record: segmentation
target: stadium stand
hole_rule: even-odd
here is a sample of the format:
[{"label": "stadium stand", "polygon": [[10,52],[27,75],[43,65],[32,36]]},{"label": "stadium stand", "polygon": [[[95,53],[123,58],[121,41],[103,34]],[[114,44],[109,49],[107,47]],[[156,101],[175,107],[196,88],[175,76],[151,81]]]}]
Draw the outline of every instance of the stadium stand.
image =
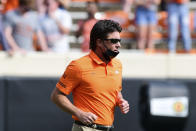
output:
[{"label": "stadium stand", "polygon": [[87,18],[87,15],[85,11],[86,3],[86,2],[90,1],[97,2],[99,10],[99,11],[97,14],[98,19],[112,19],[117,21],[122,25],[123,29],[122,34],[121,32],[122,44],[122,48],[133,48],[135,47],[131,47],[135,45],[135,29],[134,20],[132,15],[122,11],[122,6],[121,0],[72,0],[69,10],[71,12],[74,24],[70,38],[71,38],[71,47],[80,47],[81,42],[81,38],[77,39],[74,37],[75,32],[78,28],[78,20],[85,19]]},{"label": "stadium stand", "polygon": [[[131,13],[127,14],[127,13],[122,11],[122,6],[121,0],[71,0],[70,7],[67,9],[70,11],[73,21],[73,27],[71,28],[70,39],[71,48],[79,48],[81,47],[82,39],[81,37],[77,38],[76,36],[76,32],[78,29],[78,21],[86,19],[88,15],[87,16],[86,7],[86,3],[90,1],[92,2],[96,2],[98,3],[99,13],[98,11],[97,16],[99,19],[103,19],[107,18],[112,19],[117,21],[122,25],[123,29],[122,34],[121,32],[122,44],[122,48],[125,49],[134,49],[137,47],[136,38],[136,32],[137,32],[135,23],[134,18],[135,16],[134,11]],[[155,48],[159,50],[158,52],[166,52],[167,54],[168,27],[167,22],[167,12],[165,11],[160,11],[158,14],[158,20],[157,29],[154,33],[153,35],[156,41],[155,44]],[[194,23],[195,13],[196,12],[192,11],[190,13],[190,21],[191,21],[190,25],[191,33],[193,44],[193,48],[195,48],[196,38],[196,34],[195,27]],[[40,48],[36,41],[37,40],[36,35],[34,39],[35,41],[34,43],[36,50],[40,51]],[[181,38],[180,34],[179,36],[179,40],[177,46],[180,49],[182,49]],[[1,51],[1,46],[0,49]],[[184,51],[179,51],[182,52]]]},{"label": "stadium stand", "polygon": [[[85,13],[86,2],[91,1],[97,2],[98,4],[99,10],[100,12],[98,13],[100,19],[109,18],[117,21],[122,24],[123,30],[121,34],[122,40],[122,48],[129,49],[135,49],[136,47],[136,26],[134,20],[134,12],[127,14],[126,13],[122,11],[122,4],[120,0],[72,0],[69,10],[71,13],[73,17],[74,27],[73,25],[71,36],[70,35],[71,41],[71,47],[75,47],[80,48],[81,40],[82,39],[76,39],[75,35],[75,31],[78,29],[77,22],[78,20],[85,19],[87,16],[86,11]],[[168,27],[167,22],[167,12],[165,11],[160,11],[158,14],[158,20],[157,29],[154,33],[155,43],[155,48],[158,49],[158,52],[168,52],[167,49],[168,32],[167,31]],[[195,48],[196,34],[194,27],[195,27],[194,22],[195,13],[192,10],[190,13],[190,19],[191,23],[190,24],[191,34],[193,41],[193,48]],[[181,37],[179,34],[179,40],[177,46],[178,50],[182,50]],[[184,51],[179,51],[182,52]]]},{"label": "stadium stand", "polygon": [[123,29],[121,33],[121,39],[123,40],[122,43],[132,44],[130,43],[134,41],[135,41],[135,30],[136,32],[135,28],[134,19],[131,19],[128,13],[125,12],[121,10],[118,10],[114,11],[105,11],[103,15],[103,20],[104,18],[107,19],[111,19],[119,22],[121,25]]},{"label": "stadium stand", "polygon": [[[166,44],[168,39],[168,29],[167,16],[168,16],[166,11],[160,11],[158,14],[158,21],[157,28],[157,32],[155,32],[154,36],[156,40],[156,44],[158,44],[162,43]],[[191,32],[193,46],[194,48],[194,44],[196,39],[196,33],[194,29],[195,25],[194,26],[194,21],[195,13],[192,11],[190,11],[189,15],[190,23],[190,27],[189,25]],[[182,45],[180,45],[179,44],[181,44],[182,40],[182,38],[180,32],[179,33],[178,39],[179,39],[178,43],[178,47],[179,49],[176,51],[179,53],[183,53],[186,52],[182,49],[181,48]]]}]

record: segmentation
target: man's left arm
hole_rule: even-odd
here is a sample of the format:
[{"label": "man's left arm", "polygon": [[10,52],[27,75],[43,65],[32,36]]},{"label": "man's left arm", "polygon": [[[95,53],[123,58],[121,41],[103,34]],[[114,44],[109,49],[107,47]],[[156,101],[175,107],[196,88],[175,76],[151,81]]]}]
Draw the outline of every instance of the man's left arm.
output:
[{"label": "man's left arm", "polygon": [[129,111],[129,105],[128,101],[124,99],[121,92],[118,92],[118,106],[119,106],[121,111],[123,114],[127,114]]}]

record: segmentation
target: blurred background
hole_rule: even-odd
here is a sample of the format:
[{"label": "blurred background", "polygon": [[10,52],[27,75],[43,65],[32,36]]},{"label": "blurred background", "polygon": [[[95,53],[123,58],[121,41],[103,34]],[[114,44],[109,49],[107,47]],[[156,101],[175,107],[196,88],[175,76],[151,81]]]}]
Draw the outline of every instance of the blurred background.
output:
[{"label": "blurred background", "polygon": [[1,0],[0,3],[0,131],[41,131],[45,130],[50,131],[54,130],[59,131],[70,131],[73,123],[71,116],[57,108],[50,100],[50,93],[54,89],[57,82],[63,73],[70,61],[85,55],[89,52],[89,34],[96,21],[102,19],[111,19],[119,22],[124,30],[121,33],[121,48],[118,57],[121,61],[123,65],[123,95],[129,101],[131,110],[127,115],[122,115],[117,107],[116,112],[114,125],[116,131],[195,131],[196,127],[195,123],[196,119],[196,98],[194,94],[196,91],[196,29],[196,0]]}]

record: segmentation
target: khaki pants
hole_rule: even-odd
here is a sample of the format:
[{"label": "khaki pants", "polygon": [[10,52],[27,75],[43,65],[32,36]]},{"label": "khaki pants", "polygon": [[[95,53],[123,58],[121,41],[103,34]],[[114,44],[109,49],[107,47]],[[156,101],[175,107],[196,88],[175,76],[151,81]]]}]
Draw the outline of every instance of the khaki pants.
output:
[{"label": "khaki pants", "polygon": [[74,123],[72,129],[72,131],[102,131],[100,130],[94,129],[89,127],[78,125]]}]

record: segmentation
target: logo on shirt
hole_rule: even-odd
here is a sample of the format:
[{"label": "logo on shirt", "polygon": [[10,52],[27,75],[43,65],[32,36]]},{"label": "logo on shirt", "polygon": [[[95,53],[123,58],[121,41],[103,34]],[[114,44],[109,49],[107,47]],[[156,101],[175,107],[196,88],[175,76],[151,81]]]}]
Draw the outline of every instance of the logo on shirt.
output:
[{"label": "logo on shirt", "polygon": [[116,69],[115,74],[119,74],[119,71],[117,70]]},{"label": "logo on shirt", "polygon": [[66,88],[65,84],[63,84],[60,80],[59,83],[63,88]]}]

